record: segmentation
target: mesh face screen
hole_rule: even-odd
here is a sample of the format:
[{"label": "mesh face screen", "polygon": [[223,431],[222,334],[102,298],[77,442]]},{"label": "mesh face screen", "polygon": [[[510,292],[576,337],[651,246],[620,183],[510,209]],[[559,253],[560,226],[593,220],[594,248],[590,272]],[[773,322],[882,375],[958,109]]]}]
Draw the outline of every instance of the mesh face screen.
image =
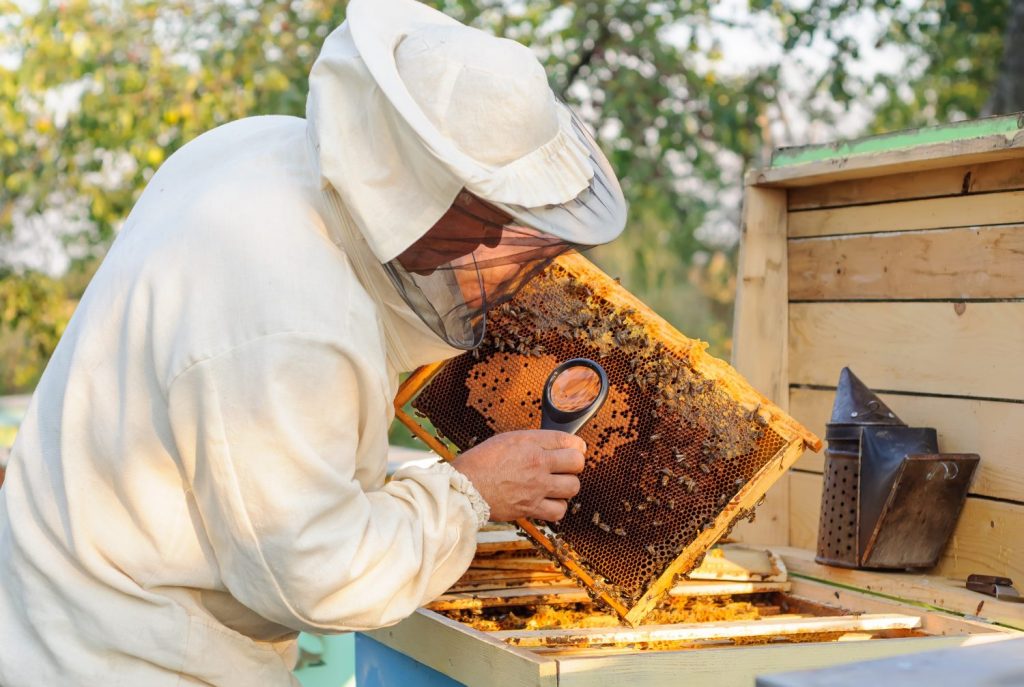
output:
[{"label": "mesh face screen", "polygon": [[709,374],[693,364],[692,358],[707,358],[701,343],[687,340],[672,329],[670,337],[631,308],[619,305],[622,288],[592,267],[585,284],[563,265],[583,260],[576,255],[554,264],[509,302],[488,316],[488,333],[481,348],[448,361],[411,402],[442,435],[463,451],[498,432],[539,427],[542,386],[556,364],[580,356],[598,361],[607,371],[610,387],[606,404],[578,433],[589,445],[580,491],[561,522],[547,524],[562,554],[572,557],[627,608],[633,607],[682,555],[689,557],[686,566],[673,572],[689,572],[714,541],[703,542],[699,552],[692,547],[699,535],[718,526],[720,535],[732,521],[749,513],[736,506],[734,496],[790,443],[773,429],[771,417],[754,403],[736,401],[735,385],[721,377],[722,363]]}]

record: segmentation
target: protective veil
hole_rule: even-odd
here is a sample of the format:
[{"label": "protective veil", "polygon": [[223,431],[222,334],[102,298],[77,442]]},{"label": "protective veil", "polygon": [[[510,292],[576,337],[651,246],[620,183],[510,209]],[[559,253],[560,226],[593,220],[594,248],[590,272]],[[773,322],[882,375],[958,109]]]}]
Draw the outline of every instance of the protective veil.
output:
[{"label": "protective veil", "polygon": [[[552,95],[544,72],[531,52],[520,44],[471,29],[418,3],[393,1],[351,4],[348,23],[329,38],[311,74],[314,88],[307,114],[320,138],[315,139],[324,182],[336,189],[387,275],[408,305],[438,336],[456,348],[473,348],[483,336],[485,311],[511,297],[514,292],[564,250],[612,241],[624,227],[626,207],[614,173],[583,125]],[[382,223],[392,229],[384,235],[374,229]],[[365,126],[374,129],[371,136],[361,134]],[[373,103],[369,110],[354,104]]]},{"label": "protective veil", "polygon": [[[401,256],[433,227],[464,191],[464,209],[480,221],[544,231],[565,245],[598,242],[593,225],[578,236],[528,217],[527,209],[568,204],[594,186],[587,145],[563,140],[567,128],[522,129],[515,145],[551,154],[552,166],[517,162],[534,156],[509,148],[509,160],[472,158],[444,136],[424,134],[433,119],[391,99],[373,55],[393,55],[403,36],[431,36],[430,27],[452,28],[453,22],[412,2],[352,0],[349,21],[329,37],[313,70],[307,119],[263,116],[232,123],[198,137],[169,158],[153,177],[87,290],[34,394],[12,452],[0,500],[0,685],[144,685],[148,687],[294,685],[295,631],[337,632],[392,624],[449,587],[468,567],[488,507],[464,477],[446,465],[402,470],[385,485],[387,438],[399,371],[454,354],[396,287],[383,264],[396,264],[415,278],[440,272],[451,255],[432,266],[420,252]],[[490,229],[470,254],[485,275],[487,252],[503,248]],[[382,23],[407,26],[381,44]],[[471,280],[459,297],[475,303]]]}]

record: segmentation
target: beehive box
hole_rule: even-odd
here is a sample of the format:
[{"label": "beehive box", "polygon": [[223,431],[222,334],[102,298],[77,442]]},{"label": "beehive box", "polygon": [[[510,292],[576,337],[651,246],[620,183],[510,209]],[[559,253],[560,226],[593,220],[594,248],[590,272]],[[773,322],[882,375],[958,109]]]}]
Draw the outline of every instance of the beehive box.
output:
[{"label": "beehive box", "polygon": [[772,490],[757,522],[742,533],[748,541],[792,546],[786,557],[800,573],[884,592],[1024,628],[1024,605],[1003,602],[964,590],[964,581],[971,572],[1007,576],[1024,588],[1024,342],[1024,116],[1015,114],[837,144],[778,150],[770,168],[753,172],[747,178],[733,364],[756,386],[813,431],[823,434],[841,367],[850,366],[907,425],[937,428],[940,451],[980,454],[980,465],[955,531],[937,567],[925,575],[882,574],[814,565],[823,470],[822,457],[806,454]]},{"label": "beehive box", "polygon": [[[799,579],[785,580],[785,567],[772,558],[767,582],[682,581],[660,605],[650,623],[632,629],[616,623],[616,618],[570,591],[534,580],[522,588],[447,594],[429,607],[397,626],[367,633],[357,639],[360,685],[429,684],[438,687],[453,685],[617,685],[633,683],[654,686],[679,684],[683,675],[688,686],[751,687],[755,676],[772,671],[825,666],[865,659],[1010,638],[1014,634],[985,624]],[[487,572],[494,540],[484,534],[474,566]],[[727,566],[701,566],[705,577],[716,578]],[[510,558],[505,561],[529,562],[528,558]]]},{"label": "beehive box", "polygon": [[[1024,117],[1010,116],[836,144],[779,151],[769,168],[750,173],[746,183],[733,363],[752,385],[819,435],[823,434],[840,368],[849,364],[910,425],[937,427],[941,450],[981,454],[980,470],[949,547],[932,575],[832,569],[813,563],[823,472],[821,458],[808,453],[772,487],[755,523],[737,526],[734,536],[772,546],[793,574],[791,594],[841,605],[854,613],[917,613],[928,636],[877,641],[722,648],[660,652],[603,649],[586,656],[552,656],[508,646],[492,637],[425,610],[395,627],[360,637],[360,658],[379,652],[415,671],[431,668],[442,674],[437,684],[570,685],[675,684],[753,687],[755,675],[853,661],[965,643],[973,636],[1024,627],[1024,607],[965,590],[964,578],[972,572],[1008,575],[1024,587],[1024,463],[1020,459],[1024,438],[1024,180]],[[879,598],[877,592],[946,612]]]},{"label": "beehive box", "polygon": [[[404,385],[396,404],[399,418],[443,455],[451,456],[442,441],[446,440],[462,451],[499,432],[540,427],[540,390],[557,364],[579,356],[600,362],[609,376],[609,393],[604,406],[579,433],[589,446],[579,494],[570,500],[567,515],[558,523],[519,522],[522,529],[574,578],[628,622],[636,625],[654,606],[676,577],[696,566],[707,549],[739,520],[750,517],[757,501],[809,445],[817,451],[820,440],[784,414],[725,363],[707,354],[703,343],[686,338],[584,258],[573,253],[560,258],[507,303],[488,315],[488,333],[479,349],[413,375]],[[430,421],[439,436],[431,436],[422,423],[404,411],[408,399],[418,417]]]}]

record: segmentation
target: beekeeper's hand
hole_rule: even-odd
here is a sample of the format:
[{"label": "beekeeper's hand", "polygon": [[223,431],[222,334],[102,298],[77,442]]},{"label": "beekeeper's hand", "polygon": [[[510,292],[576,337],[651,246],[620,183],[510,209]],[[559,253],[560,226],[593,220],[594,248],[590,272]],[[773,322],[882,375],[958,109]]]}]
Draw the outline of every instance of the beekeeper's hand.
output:
[{"label": "beekeeper's hand", "polygon": [[492,521],[503,521],[526,517],[549,521],[561,520],[567,510],[566,500],[576,495],[581,487],[578,475],[584,467],[585,442],[577,436],[555,430],[521,430],[496,435],[459,455],[453,462],[454,467],[467,476],[490,506]]}]

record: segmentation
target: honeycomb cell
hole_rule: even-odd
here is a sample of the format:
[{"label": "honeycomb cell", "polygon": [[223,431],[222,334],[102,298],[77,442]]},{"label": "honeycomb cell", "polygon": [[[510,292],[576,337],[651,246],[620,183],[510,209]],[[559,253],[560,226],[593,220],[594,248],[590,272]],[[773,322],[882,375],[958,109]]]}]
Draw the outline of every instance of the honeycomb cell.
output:
[{"label": "honeycomb cell", "polygon": [[499,432],[540,427],[540,397],[546,379],[558,363],[580,357],[598,361],[607,372],[610,388],[606,403],[578,433],[588,444],[586,467],[581,475],[581,490],[560,522],[546,524],[562,547],[627,606],[633,606],[678,557],[731,506],[735,497],[787,444],[757,409],[745,408],[733,398],[727,382],[710,378],[694,367],[686,350],[663,343],[660,330],[608,297],[617,287],[601,291],[581,282],[557,263],[535,279],[512,300],[489,313],[486,339],[479,349],[448,361],[421,389],[411,404],[461,451]]}]

